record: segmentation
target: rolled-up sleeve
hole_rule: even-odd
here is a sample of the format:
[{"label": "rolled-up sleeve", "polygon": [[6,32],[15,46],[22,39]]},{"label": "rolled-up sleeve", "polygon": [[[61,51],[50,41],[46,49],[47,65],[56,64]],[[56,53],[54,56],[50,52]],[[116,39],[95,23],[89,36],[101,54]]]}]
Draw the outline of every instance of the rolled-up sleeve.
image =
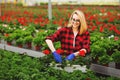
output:
[{"label": "rolled-up sleeve", "polygon": [[52,42],[56,42],[60,40],[60,36],[62,29],[60,29],[55,32],[55,33],[50,35],[45,38],[48,39],[52,40]]}]

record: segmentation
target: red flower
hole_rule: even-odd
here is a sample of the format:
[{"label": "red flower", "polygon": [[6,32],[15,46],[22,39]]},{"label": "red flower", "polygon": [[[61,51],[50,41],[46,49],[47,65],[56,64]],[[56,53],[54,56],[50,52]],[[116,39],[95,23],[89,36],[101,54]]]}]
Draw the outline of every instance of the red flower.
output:
[{"label": "red flower", "polygon": [[92,16],[89,17],[89,20],[93,20],[94,18],[93,14]]},{"label": "red flower", "polygon": [[90,29],[93,31],[98,27],[94,26]]},{"label": "red flower", "polygon": [[63,50],[59,48],[60,49],[58,49],[55,51],[59,54],[64,54],[64,51]]},{"label": "red flower", "polygon": [[114,39],[114,40],[118,41],[116,40],[119,40],[119,37],[115,36]]},{"label": "red flower", "polygon": [[103,33],[104,29],[101,25],[100,30],[101,33],[102,31]]},{"label": "red flower", "polygon": [[110,16],[111,16],[111,12],[107,12],[107,15]]},{"label": "red flower", "polygon": [[105,9],[101,9],[100,12],[104,13],[106,10]]},{"label": "red flower", "polygon": [[34,22],[34,24],[39,24],[39,20],[37,19],[35,19]]},{"label": "red flower", "polygon": [[9,16],[7,18],[8,23],[9,22],[13,19]]},{"label": "red flower", "polygon": [[47,55],[50,54],[50,51],[46,49],[47,50],[43,50],[42,52]]},{"label": "red flower", "polygon": [[6,33],[3,35],[7,37],[10,35]]},{"label": "red flower", "polygon": [[6,17],[7,16],[1,16],[1,20],[4,21],[5,21]]},{"label": "red flower", "polygon": [[27,21],[28,20],[24,17],[20,17],[22,18],[18,18],[18,22],[22,25],[26,25]]},{"label": "red flower", "polygon": [[116,29],[116,26],[112,25],[111,26],[109,29],[111,31]]},{"label": "red flower", "polygon": [[114,20],[114,18],[109,18],[108,22],[113,22]]}]

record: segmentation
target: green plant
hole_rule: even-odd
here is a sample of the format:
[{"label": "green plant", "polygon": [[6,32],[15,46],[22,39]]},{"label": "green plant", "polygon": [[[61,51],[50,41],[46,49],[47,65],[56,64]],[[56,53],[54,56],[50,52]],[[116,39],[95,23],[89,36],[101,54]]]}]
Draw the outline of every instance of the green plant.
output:
[{"label": "green plant", "polygon": [[9,36],[5,36],[3,37],[5,41],[10,42],[12,42],[14,38],[13,37],[10,33]]},{"label": "green plant", "polygon": [[16,40],[21,37],[21,34],[13,32],[12,34],[11,32],[11,36],[14,37],[12,38]]},{"label": "green plant", "polygon": [[111,56],[110,56],[106,54],[98,58],[100,60],[98,61],[100,65],[101,63],[102,65],[107,64],[110,62],[112,62],[112,60]]},{"label": "green plant", "polygon": [[31,36],[26,36],[24,39],[24,43],[31,43],[33,39],[33,37]]},{"label": "green plant", "polygon": [[57,24],[54,24],[54,26],[51,20],[50,23],[46,25],[46,29],[50,30],[48,29],[53,30],[57,30],[58,26]]},{"label": "green plant", "polygon": [[31,33],[31,35],[35,34],[35,27],[34,26],[36,25],[32,24],[30,24],[26,27],[26,31]]},{"label": "green plant", "polygon": [[3,31],[4,29],[2,28],[4,28],[2,24],[0,24],[0,33],[1,33],[5,32]]},{"label": "green plant", "polygon": [[48,3],[46,2],[40,2],[40,5],[48,5]]},{"label": "green plant", "polygon": [[13,29],[8,25],[7,27],[3,27],[3,32],[8,33],[14,32],[13,31]]},{"label": "green plant", "polygon": [[15,4],[20,7],[21,6],[23,6],[23,3],[19,2],[20,3]]},{"label": "green plant", "polygon": [[36,46],[41,46],[41,36],[38,37],[38,36],[34,38],[33,39],[33,44]]},{"label": "green plant", "polygon": [[97,43],[99,44],[95,44],[91,45],[91,55],[93,58],[102,56],[106,53],[106,49],[103,47],[102,47],[98,45],[102,43]]},{"label": "green plant", "polygon": [[91,32],[90,34],[91,38],[90,36],[91,43],[93,43],[97,41],[101,40],[102,37],[104,37],[104,34],[99,32],[93,31],[95,32]]},{"label": "green plant", "polygon": [[120,63],[120,51],[116,49],[114,50],[115,52],[110,56],[112,57],[114,62],[116,63]]},{"label": "green plant", "polygon": [[3,37],[3,36],[0,32],[0,41]]},{"label": "green plant", "polygon": [[22,31],[21,36],[22,37],[30,36],[31,34],[32,33],[28,31],[26,32],[27,31]]},{"label": "green plant", "polygon": [[24,39],[22,37],[16,40],[16,45],[22,45],[24,41]]}]

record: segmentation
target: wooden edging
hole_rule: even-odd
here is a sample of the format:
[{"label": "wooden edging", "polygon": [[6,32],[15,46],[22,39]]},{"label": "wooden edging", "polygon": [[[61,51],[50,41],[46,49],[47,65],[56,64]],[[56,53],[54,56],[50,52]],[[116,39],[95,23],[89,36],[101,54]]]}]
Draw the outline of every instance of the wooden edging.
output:
[{"label": "wooden edging", "polygon": [[95,72],[98,73],[106,75],[114,76],[115,77],[119,77],[120,79],[120,69],[112,68],[113,67],[108,67],[96,64],[91,64],[91,65],[90,69]]},{"label": "wooden edging", "polygon": [[36,51],[28,49],[21,48],[13,46],[10,46],[6,44],[2,44],[1,42],[0,47],[0,49],[3,49],[9,51],[16,52],[20,54],[26,53],[28,56],[37,57],[41,57],[45,56],[45,54],[39,51]]}]

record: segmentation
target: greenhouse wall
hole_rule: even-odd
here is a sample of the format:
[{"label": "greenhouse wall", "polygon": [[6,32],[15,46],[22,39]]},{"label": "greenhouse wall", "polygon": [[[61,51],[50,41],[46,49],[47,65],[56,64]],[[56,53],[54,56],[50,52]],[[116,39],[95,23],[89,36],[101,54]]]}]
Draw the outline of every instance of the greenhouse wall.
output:
[{"label": "greenhouse wall", "polygon": [[[57,5],[62,4],[72,4],[85,5],[120,5],[120,0],[50,0],[53,4],[59,4]],[[40,5],[40,3],[47,3],[49,0],[0,0],[1,3],[8,3],[9,2],[10,3],[15,2],[13,3],[18,2],[19,3],[20,2],[24,4],[22,5],[32,6],[37,5],[35,4]]]}]

